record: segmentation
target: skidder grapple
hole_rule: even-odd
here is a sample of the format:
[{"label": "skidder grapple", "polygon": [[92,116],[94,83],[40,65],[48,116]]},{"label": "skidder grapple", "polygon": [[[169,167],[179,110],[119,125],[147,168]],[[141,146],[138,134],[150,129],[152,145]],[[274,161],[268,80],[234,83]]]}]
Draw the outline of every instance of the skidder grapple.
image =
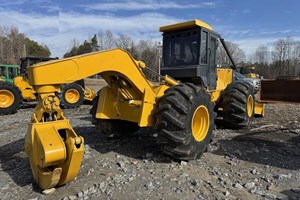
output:
[{"label": "skidder grapple", "polygon": [[[163,58],[164,64],[162,70],[163,77],[159,81],[155,82],[148,80],[143,72],[147,66],[141,61],[137,61],[127,52],[121,49],[116,49],[88,54],[36,64],[28,68],[29,78],[30,83],[38,94],[39,102],[34,111],[32,117],[25,140],[25,150],[28,155],[34,179],[42,189],[47,189],[64,184],[74,179],[78,174],[84,150],[84,139],[76,134],[60,108],[60,101],[57,95],[61,84],[73,82],[99,73],[108,85],[101,89],[94,101],[91,109],[92,123],[108,137],[113,137],[131,133],[137,131],[139,127],[154,127],[154,131],[158,133],[158,141],[163,152],[175,159],[188,160],[198,158],[206,149],[208,144],[211,140],[214,123],[217,114],[229,128],[240,128],[248,126],[254,114],[255,101],[252,86],[244,82],[233,82],[234,61],[233,68],[216,68],[216,52],[219,39],[223,43],[219,35],[214,32],[210,26],[199,20],[193,20],[160,28],[163,33]],[[172,79],[168,74],[177,79]]]}]

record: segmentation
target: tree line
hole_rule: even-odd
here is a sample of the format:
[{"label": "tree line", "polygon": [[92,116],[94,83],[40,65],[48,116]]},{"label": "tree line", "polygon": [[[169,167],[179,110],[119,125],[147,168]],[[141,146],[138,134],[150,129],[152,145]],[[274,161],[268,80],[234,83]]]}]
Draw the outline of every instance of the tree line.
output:
[{"label": "tree line", "polygon": [[[254,65],[256,68],[256,73],[265,78],[274,78],[278,76],[300,76],[300,41],[295,40],[291,37],[278,39],[270,48],[264,45],[259,45],[251,57],[247,60],[245,51],[240,48],[239,45],[233,42],[226,42],[228,48],[233,58],[238,66]],[[77,40],[73,38],[70,50],[65,53],[63,57],[68,57],[96,51],[106,50],[114,48],[121,48],[129,52],[135,59],[144,61],[148,67],[157,72],[161,61],[161,46],[158,41],[150,40],[140,40],[136,41],[129,36],[124,34],[119,35],[115,35],[109,30],[105,31],[100,31],[88,39],[81,43]],[[37,43],[36,41],[29,39],[24,33],[19,33],[18,28],[12,26],[11,28],[0,26],[0,63],[5,64],[18,64],[21,57],[29,56],[48,57],[52,54],[46,45]],[[221,44],[218,46],[217,61],[218,64],[231,64]]]},{"label": "tree line", "polygon": [[[275,78],[278,76],[300,76],[300,41],[296,41],[291,37],[285,37],[287,38],[278,39],[271,48],[263,45],[260,45],[251,56],[251,59],[247,61],[246,52],[240,48],[238,44],[233,42],[227,41],[226,44],[234,60],[238,67],[252,65],[256,67],[255,69],[256,73],[265,78]],[[119,36],[115,36],[111,31],[107,30],[105,31],[100,31],[89,40],[85,40],[81,45],[75,38],[73,41],[71,50],[66,53],[63,57],[67,57],[100,50],[106,50],[117,47],[124,49],[132,54],[134,58],[145,62],[147,66],[153,70],[158,71],[158,68],[161,56],[161,48],[158,42],[150,40],[143,40],[135,41],[129,36],[122,34]],[[229,59],[221,44],[219,44],[217,52],[217,63],[220,65],[231,64]]]},{"label": "tree line", "polygon": [[[288,36],[289,37],[277,39],[270,48],[264,45],[258,46],[253,54],[247,62],[245,52],[238,46],[240,45],[230,42],[226,42],[229,50],[231,53],[233,58],[238,66],[248,66],[250,65],[255,66],[255,72],[264,78],[273,79],[279,76],[300,76],[300,41],[294,40],[292,37]],[[219,48],[219,57],[218,62],[230,64],[229,60],[225,53],[224,49]]]},{"label": "tree line", "polygon": [[46,45],[40,44],[37,42],[28,38],[25,34],[19,32],[18,28],[13,26],[10,27],[0,26],[0,64],[20,64],[20,58],[22,57],[31,56],[44,57],[48,57],[52,54],[51,53],[49,49]]},{"label": "tree line", "polygon": [[[108,50],[114,48],[120,48],[125,50],[129,52],[136,60],[140,60],[145,62],[146,66],[153,71],[158,72],[158,70],[160,59],[161,50],[158,42],[151,40],[144,40],[134,41],[131,37],[124,34],[117,36],[113,34],[109,29],[105,31],[100,31],[96,34],[94,34],[92,38],[88,40],[86,40],[81,44],[75,39],[73,39],[72,44],[70,51],[66,52],[63,57],[69,57],[86,53],[97,51]],[[152,72],[146,69],[144,72],[148,78],[153,80],[157,80],[157,74]]]},{"label": "tree line", "polygon": [[267,46],[261,45],[257,48],[254,54],[252,63],[256,66],[257,73],[266,78],[273,78],[279,76],[300,76],[300,41],[295,40],[289,36],[288,37],[279,39],[274,43],[271,51]]}]

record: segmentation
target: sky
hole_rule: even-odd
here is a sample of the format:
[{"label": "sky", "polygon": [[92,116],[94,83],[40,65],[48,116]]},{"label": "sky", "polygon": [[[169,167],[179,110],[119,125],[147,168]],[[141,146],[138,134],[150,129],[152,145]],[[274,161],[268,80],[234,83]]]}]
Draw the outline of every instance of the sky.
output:
[{"label": "sky", "polygon": [[75,39],[81,42],[92,37],[96,33],[100,31],[111,30],[115,35],[126,34],[135,40],[144,39],[150,39],[156,41],[161,41],[161,34],[158,30],[160,26],[196,19],[202,20],[212,26],[215,32],[219,33],[225,40],[237,43],[246,52],[248,56],[254,53],[256,48],[260,45],[265,45],[271,48],[273,43],[280,38],[290,36],[296,40],[300,40],[300,0],[218,0],[214,1],[210,0],[103,0],[74,0],[70,1],[64,0],[0,0],[0,26],[10,27],[11,25],[18,27],[19,31],[31,39],[48,46],[54,56],[62,57],[72,46],[72,42]]}]

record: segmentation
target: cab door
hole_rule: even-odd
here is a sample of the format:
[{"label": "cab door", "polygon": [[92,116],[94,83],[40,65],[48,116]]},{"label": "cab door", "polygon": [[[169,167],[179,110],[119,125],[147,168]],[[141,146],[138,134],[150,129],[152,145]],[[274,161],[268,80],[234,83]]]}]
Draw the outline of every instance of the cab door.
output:
[{"label": "cab door", "polygon": [[213,35],[210,35],[209,38],[208,59],[208,76],[207,76],[209,80],[208,79],[209,85],[209,89],[213,90],[214,89],[216,88],[217,76],[216,67],[216,60],[217,42],[217,37]]}]

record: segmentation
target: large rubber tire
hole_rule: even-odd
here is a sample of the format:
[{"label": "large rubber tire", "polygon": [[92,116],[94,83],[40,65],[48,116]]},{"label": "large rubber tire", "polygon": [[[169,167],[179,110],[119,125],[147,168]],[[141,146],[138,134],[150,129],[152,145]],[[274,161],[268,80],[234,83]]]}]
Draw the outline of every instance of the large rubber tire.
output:
[{"label": "large rubber tire", "polygon": [[237,82],[230,83],[224,91],[222,97],[222,101],[221,106],[223,109],[223,123],[225,127],[236,129],[241,128],[245,128],[249,126],[254,114],[254,105],[255,99],[253,86],[245,82]]},{"label": "large rubber tire", "polygon": [[70,83],[72,84],[68,84],[62,85],[60,95],[59,93],[59,97],[61,104],[62,108],[68,108],[66,109],[73,108],[77,108],[84,103],[84,92],[81,86],[75,83]]},{"label": "large rubber tire", "polygon": [[174,86],[166,90],[164,95],[158,100],[158,106],[156,114],[155,113],[156,119],[155,130],[158,135],[158,142],[161,146],[163,153],[167,154],[175,159],[184,160],[191,160],[200,157],[205,151],[212,137],[212,130],[214,126],[214,120],[215,114],[213,111],[213,105],[210,94],[202,87],[195,86],[194,84],[188,83]]},{"label": "large rubber tire", "polygon": [[133,134],[139,130],[139,125],[138,127],[137,123],[121,120],[113,119],[100,119],[96,118],[97,108],[98,107],[99,95],[97,95],[93,100],[93,105],[90,111],[90,113],[92,116],[92,122],[99,131],[108,138],[112,138],[129,137],[133,136]]},{"label": "large rubber tire", "polygon": [[17,110],[21,104],[22,102],[22,96],[20,91],[19,88],[12,84],[7,82],[0,81],[0,115],[7,115],[12,114],[17,112]]}]

